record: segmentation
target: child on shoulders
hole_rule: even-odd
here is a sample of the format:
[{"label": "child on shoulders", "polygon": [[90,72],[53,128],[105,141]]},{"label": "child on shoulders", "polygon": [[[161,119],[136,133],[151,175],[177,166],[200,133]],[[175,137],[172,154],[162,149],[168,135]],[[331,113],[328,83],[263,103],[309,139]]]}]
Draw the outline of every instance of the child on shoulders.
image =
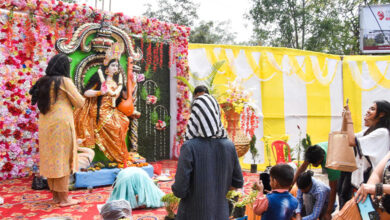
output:
[{"label": "child on shoulders", "polygon": [[253,209],[256,215],[262,215],[261,220],[272,220],[276,219],[281,220],[288,220],[293,217],[294,213],[298,206],[298,200],[289,193],[289,189],[293,181],[294,176],[294,172],[292,167],[286,164],[277,164],[271,168],[270,173],[270,184],[272,188],[272,192],[264,196],[263,191],[264,187],[261,181],[256,182],[255,186],[260,192],[256,200],[253,205]]}]

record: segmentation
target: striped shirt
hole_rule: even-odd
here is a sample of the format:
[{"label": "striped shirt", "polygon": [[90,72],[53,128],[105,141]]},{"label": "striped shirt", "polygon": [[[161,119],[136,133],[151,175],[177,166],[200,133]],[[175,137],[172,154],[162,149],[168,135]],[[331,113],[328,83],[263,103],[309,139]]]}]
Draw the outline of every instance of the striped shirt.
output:
[{"label": "striped shirt", "polygon": [[189,140],[197,137],[210,138],[226,138],[227,134],[222,124],[221,119],[221,113],[219,105],[215,99],[215,98],[208,94],[204,94],[196,98],[193,103],[191,110],[191,115],[187,125],[185,140]]},{"label": "striped shirt", "polygon": [[[306,216],[302,216],[302,220],[314,220],[318,219],[323,211],[323,209],[328,209],[326,208],[328,207],[324,205],[329,202],[330,190],[329,186],[328,186],[312,177],[312,186],[308,193],[312,195],[315,201],[315,204],[314,204],[312,213],[306,213]],[[303,195],[302,190],[298,189],[297,197],[298,201],[298,207],[296,211],[296,213],[301,213],[302,207],[304,203],[303,202]]]}]

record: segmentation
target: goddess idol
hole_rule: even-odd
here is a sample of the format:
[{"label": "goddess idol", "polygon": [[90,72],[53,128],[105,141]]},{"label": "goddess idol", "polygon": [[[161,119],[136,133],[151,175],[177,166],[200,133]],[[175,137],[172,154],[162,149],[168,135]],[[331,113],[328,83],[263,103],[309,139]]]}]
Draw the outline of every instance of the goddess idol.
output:
[{"label": "goddess idol", "polygon": [[89,80],[83,91],[86,101],[83,107],[76,111],[74,115],[77,135],[79,139],[83,140],[81,145],[85,147],[93,148],[97,145],[107,159],[121,163],[127,160],[128,155],[126,143],[126,137],[129,126],[129,118],[122,112],[116,108],[122,98],[127,98],[125,93],[126,89],[132,89],[126,87],[122,76],[123,70],[120,65],[119,61],[124,48],[117,42],[112,45],[106,52],[103,64],[93,76]]}]

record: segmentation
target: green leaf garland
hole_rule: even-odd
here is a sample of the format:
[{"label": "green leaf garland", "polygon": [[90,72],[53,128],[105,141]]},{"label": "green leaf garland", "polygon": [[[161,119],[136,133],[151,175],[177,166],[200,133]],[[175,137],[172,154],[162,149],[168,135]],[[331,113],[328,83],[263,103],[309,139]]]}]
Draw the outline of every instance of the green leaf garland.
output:
[{"label": "green leaf garland", "polygon": [[167,128],[169,126],[170,118],[172,118],[168,115],[166,115],[164,119],[164,123],[165,121]]},{"label": "green leaf garland", "polygon": [[144,75],[146,79],[150,79],[152,77],[153,73],[151,70],[151,68],[149,68],[145,71]]},{"label": "green leaf garland", "polygon": [[158,87],[156,87],[155,91],[155,95],[157,99],[158,102],[160,99],[161,91],[160,93],[160,88]]},{"label": "green leaf garland", "polygon": [[159,119],[158,118],[158,114],[156,110],[155,110],[151,113],[150,120],[151,118],[151,122],[154,126],[158,121]]},{"label": "green leaf garland", "polygon": [[147,92],[146,88],[144,87],[142,87],[141,94],[141,99],[145,101],[147,100],[148,93]]}]

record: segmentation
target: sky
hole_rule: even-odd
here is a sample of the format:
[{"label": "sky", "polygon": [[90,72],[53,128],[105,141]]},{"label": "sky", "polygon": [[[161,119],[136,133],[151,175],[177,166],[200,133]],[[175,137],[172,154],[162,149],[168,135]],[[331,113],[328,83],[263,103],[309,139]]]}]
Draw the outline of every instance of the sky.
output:
[{"label": "sky", "polygon": [[[253,26],[248,20],[244,19],[244,14],[249,12],[250,4],[251,0],[193,0],[201,5],[198,9],[199,20],[212,21],[225,21],[230,20],[231,24],[232,32],[236,32],[236,42],[241,42],[249,40],[253,32],[252,31]],[[141,16],[145,9],[145,4],[147,3],[156,4],[157,0],[111,0],[111,11],[116,12],[122,12],[129,16]],[[95,0],[81,0],[81,2],[85,2],[90,5],[95,7]],[[104,0],[105,6],[104,10],[109,10],[108,5],[109,0]],[[101,9],[103,2],[98,2],[98,8]]]}]

